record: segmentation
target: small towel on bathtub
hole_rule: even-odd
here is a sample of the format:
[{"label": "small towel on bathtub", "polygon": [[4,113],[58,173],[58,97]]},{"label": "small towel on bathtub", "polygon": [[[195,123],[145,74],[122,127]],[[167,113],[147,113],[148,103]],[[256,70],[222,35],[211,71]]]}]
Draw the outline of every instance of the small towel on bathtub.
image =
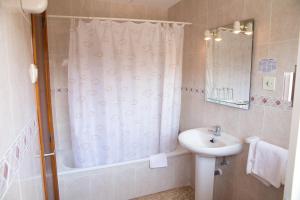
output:
[{"label": "small towel on bathtub", "polygon": [[167,161],[167,157],[165,153],[160,153],[162,154],[158,154],[150,156],[150,168],[158,168],[167,167],[168,165]]},{"label": "small towel on bathtub", "polygon": [[252,174],[256,177],[266,185],[270,184],[279,189],[281,183],[284,184],[285,175],[286,171],[288,154],[287,150],[277,146],[267,143],[263,141],[259,141],[250,144],[249,151],[247,167],[247,174]]}]

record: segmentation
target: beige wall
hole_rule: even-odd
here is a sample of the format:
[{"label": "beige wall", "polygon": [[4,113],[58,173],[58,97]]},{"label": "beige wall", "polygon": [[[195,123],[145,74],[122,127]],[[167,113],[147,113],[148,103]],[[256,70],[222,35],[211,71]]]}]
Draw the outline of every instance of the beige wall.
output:
[{"label": "beige wall", "polygon": [[162,9],[155,7],[150,6],[146,6],[132,2],[134,3],[129,3],[125,1],[111,0],[49,0],[49,6],[46,13],[53,15],[66,15],[83,16],[104,17],[127,18],[153,19],[167,19],[167,9]]},{"label": "beige wall", "polygon": [[[291,113],[291,108],[281,100],[282,92],[283,72],[293,70],[293,66],[296,64],[298,32],[300,28],[300,2],[296,0],[229,0],[225,1],[219,0],[183,0],[169,9],[169,19],[173,20],[193,22],[192,26],[186,27],[184,51],[182,107],[181,130],[198,127],[220,124],[224,130],[233,135],[243,138],[249,136],[256,135],[271,143],[287,148],[289,140]],[[203,36],[204,30],[231,23],[235,20],[249,19],[254,18],[255,24],[251,95],[253,99],[250,110],[246,111],[223,106],[205,102],[202,91],[205,86],[205,43]],[[282,189],[268,188],[250,176],[245,175],[245,167],[247,156],[247,146],[241,155],[230,158],[231,162],[229,166],[224,167],[224,176],[216,178],[214,195],[216,199],[242,199],[269,200],[282,199]],[[259,71],[258,64],[261,58],[275,58],[278,63],[278,70],[266,74]],[[276,91],[272,92],[262,90],[262,78],[265,75],[277,76],[277,82]],[[276,101],[280,101],[280,105],[276,105]],[[263,103],[264,98],[267,102]]]},{"label": "beige wall", "polygon": [[[39,147],[38,136],[35,113],[35,97],[34,88],[30,81],[28,72],[29,66],[32,62],[31,29],[30,19],[29,15],[25,15],[22,11],[18,0],[0,0],[0,72],[0,167],[0,198],[9,199],[27,199],[38,200],[43,199],[43,195],[40,168],[40,158],[35,156],[39,154]],[[3,187],[3,183],[8,184]]]}]

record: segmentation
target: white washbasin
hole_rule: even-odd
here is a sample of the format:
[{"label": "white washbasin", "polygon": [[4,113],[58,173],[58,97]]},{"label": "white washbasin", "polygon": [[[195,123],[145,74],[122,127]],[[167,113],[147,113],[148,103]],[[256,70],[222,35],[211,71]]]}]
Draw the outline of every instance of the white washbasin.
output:
[{"label": "white washbasin", "polygon": [[[213,157],[228,156],[237,154],[242,151],[242,141],[239,139],[224,132],[221,132],[221,136],[214,136],[210,130],[209,132],[209,128],[196,128],[198,129],[193,129],[185,131],[179,134],[179,141],[182,146],[191,151],[202,156],[209,157]],[[214,137],[214,144],[210,141]]]}]

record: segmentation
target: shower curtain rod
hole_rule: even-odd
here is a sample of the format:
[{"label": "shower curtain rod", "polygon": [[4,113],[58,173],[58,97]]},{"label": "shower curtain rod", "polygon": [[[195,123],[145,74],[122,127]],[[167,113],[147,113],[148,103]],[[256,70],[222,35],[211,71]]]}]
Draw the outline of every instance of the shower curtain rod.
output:
[{"label": "shower curtain rod", "polygon": [[47,15],[48,18],[58,18],[75,19],[90,19],[105,20],[120,21],[124,21],[141,22],[159,23],[174,24],[190,25],[193,23],[185,22],[167,21],[155,20],[136,19],[122,18],[115,18],[97,17],[90,17],[78,16],[74,16],[56,15]]}]

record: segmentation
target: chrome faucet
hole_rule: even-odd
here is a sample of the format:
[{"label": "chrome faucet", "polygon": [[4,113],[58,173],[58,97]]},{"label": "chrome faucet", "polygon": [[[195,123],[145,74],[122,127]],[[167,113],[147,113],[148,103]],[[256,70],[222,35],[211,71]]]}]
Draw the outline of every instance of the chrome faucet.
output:
[{"label": "chrome faucet", "polygon": [[215,129],[212,130],[208,130],[212,132],[214,136],[221,136],[221,126],[215,125],[217,126],[212,127]]}]

